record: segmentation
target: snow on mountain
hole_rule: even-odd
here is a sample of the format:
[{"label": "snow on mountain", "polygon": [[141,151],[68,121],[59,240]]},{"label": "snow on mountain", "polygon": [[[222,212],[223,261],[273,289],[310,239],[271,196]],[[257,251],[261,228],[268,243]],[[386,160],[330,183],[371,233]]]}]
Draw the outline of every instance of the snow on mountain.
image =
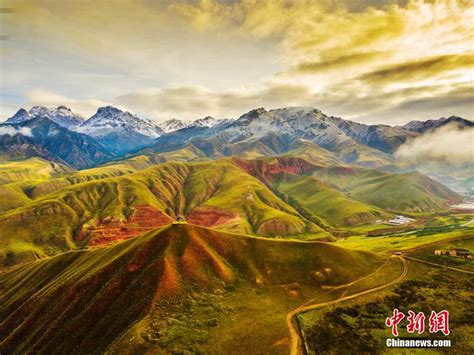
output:
[{"label": "snow on mountain", "polygon": [[348,136],[344,135],[336,125],[329,121],[327,116],[319,110],[312,107],[288,107],[267,111],[263,108],[259,108],[248,112],[232,123],[224,131],[234,137],[233,140],[238,141],[248,138],[258,138],[272,133],[310,140],[324,146],[330,146],[341,142],[350,139]]},{"label": "snow on mountain", "polygon": [[212,127],[218,123],[219,121],[212,117],[208,116],[205,117],[201,119],[198,119],[191,123],[191,126],[202,127]]},{"label": "snow on mountain", "polygon": [[158,125],[165,133],[169,133],[172,132],[188,127],[191,123],[191,122],[179,120],[177,119],[171,119],[158,124]]},{"label": "snow on mountain", "polygon": [[177,131],[184,128],[193,127],[206,127],[210,128],[212,127],[221,126],[228,123],[232,121],[232,119],[216,119],[212,117],[209,116],[193,121],[187,121],[176,119],[171,119],[166,121],[159,124],[159,126],[165,133],[169,133]]},{"label": "snow on mountain", "polygon": [[81,132],[95,137],[104,136],[111,134],[126,135],[131,133],[138,134],[151,138],[156,138],[164,134],[162,129],[151,121],[147,119],[140,118],[127,111],[123,111],[117,108],[110,106],[98,108],[98,112],[82,124],[77,130]]},{"label": "snow on mountain", "polygon": [[437,129],[448,124],[454,124],[461,129],[465,128],[474,127],[474,122],[456,116],[452,116],[448,118],[444,117],[436,120],[418,121],[411,121],[403,126],[401,127],[404,129],[415,132],[423,133]]},{"label": "snow on mountain", "polygon": [[70,128],[76,127],[85,121],[84,117],[78,114],[74,113],[68,108],[64,106],[52,107],[48,108],[43,106],[34,106],[28,111],[22,108],[13,116],[6,120],[5,124],[6,123],[12,124],[24,122],[37,117],[44,117],[48,118],[59,125],[63,127]]}]

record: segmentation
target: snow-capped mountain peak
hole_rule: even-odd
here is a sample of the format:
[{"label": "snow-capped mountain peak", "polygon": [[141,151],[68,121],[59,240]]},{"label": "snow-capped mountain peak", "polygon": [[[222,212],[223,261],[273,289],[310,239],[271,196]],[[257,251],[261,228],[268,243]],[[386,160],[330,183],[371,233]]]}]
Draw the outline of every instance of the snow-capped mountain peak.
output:
[{"label": "snow-capped mountain peak", "polygon": [[178,119],[170,119],[168,120],[163,122],[159,124],[159,127],[166,133],[174,132],[175,131],[188,127],[191,123],[187,121],[183,121]]},{"label": "snow-capped mountain peak", "polygon": [[71,111],[70,109],[64,106],[52,107],[48,108],[43,106],[34,106],[28,111],[22,108],[13,116],[7,119],[6,123],[11,123],[11,124],[24,122],[37,117],[44,117],[48,118],[61,126],[68,128],[72,128],[77,126],[84,122],[84,117]]},{"label": "snow-capped mountain peak", "polygon": [[148,119],[141,118],[127,111],[123,111],[113,106],[105,106],[98,109],[96,114],[91,117],[79,127],[79,131],[94,136],[104,136],[112,133],[117,134],[135,133],[152,138],[157,138],[163,134],[163,130]]},{"label": "snow-capped mountain peak", "polygon": [[170,133],[184,128],[193,127],[205,127],[209,128],[221,125],[232,121],[228,119],[216,119],[210,116],[206,116],[206,117],[192,121],[187,121],[176,119],[170,119],[159,124],[159,127],[166,133]]},{"label": "snow-capped mountain peak", "polygon": [[433,131],[437,129],[446,125],[451,124],[455,125],[461,129],[465,128],[474,127],[474,122],[455,116],[451,116],[447,118],[444,117],[439,119],[434,120],[420,121],[410,121],[401,128],[411,131],[420,133],[424,133],[428,131]]},{"label": "snow-capped mountain peak", "polygon": [[206,116],[206,117],[199,119],[195,120],[191,125],[193,126],[202,127],[212,127],[218,123],[220,121],[210,116]]}]

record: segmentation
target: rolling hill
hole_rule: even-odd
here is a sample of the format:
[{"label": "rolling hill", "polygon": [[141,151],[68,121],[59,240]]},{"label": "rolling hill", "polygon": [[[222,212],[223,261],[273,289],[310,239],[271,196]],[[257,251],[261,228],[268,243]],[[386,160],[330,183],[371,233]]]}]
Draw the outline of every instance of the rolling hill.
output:
[{"label": "rolling hill", "polygon": [[[459,200],[459,195],[419,173],[395,174],[383,173],[375,170],[345,166],[321,166],[293,156],[247,160],[236,158],[207,162],[184,163],[174,162],[160,163],[162,156],[140,156],[91,169],[75,172],[59,170],[52,177],[36,175],[46,163],[17,162],[12,171],[21,170],[21,163],[29,169],[30,179],[0,185],[0,193],[8,197],[0,202],[0,228],[3,232],[0,238],[0,263],[6,266],[65,251],[90,246],[112,243],[137,236],[154,228],[169,224],[179,216],[184,216],[190,223],[232,232],[279,238],[332,238],[334,228],[349,227],[390,217],[385,211],[432,211],[445,209],[447,203]],[[4,163],[4,175],[10,165]]]},{"label": "rolling hill", "polygon": [[236,158],[232,159],[236,164],[263,182],[285,201],[297,209],[300,213],[316,223],[328,227],[352,226],[364,223],[369,223],[388,216],[380,209],[352,199],[312,176],[314,172],[320,169],[325,169],[324,166],[315,165],[303,159],[294,156],[286,157],[262,158],[249,161]]},{"label": "rolling hill", "polygon": [[425,175],[417,172],[412,172],[400,174],[394,174],[386,173],[375,170],[371,170],[349,167],[343,168],[332,167],[315,170],[313,174],[319,179],[338,189],[354,199],[385,209],[399,211],[426,212],[446,209],[449,204],[462,200],[461,196]]},{"label": "rolling hill", "polygon": [[[22,265],[0,275],[0,351],[7,353],[102,353],[119,341],[122,334],[136,326],[145,327],[144,322],[151,328],[157,321],[163,321],[163,316],[152,318],[153,313],[162,305],[168,309],[210,293],[217,295],[246,293],[245,285],[259,289],[269,301],[260,312],[269,312],[273,299],[282,301],[289,312],[294,297],[299,304],[323,285],[336,285],[346,283],[370,273],[383,263],[383,259],[370,253],[345,250],[328,244],[315,242],[277,241],[226,233],[190,225],[174,225],[149,232],[143,236],[108,247],[71,252]],[[234,317],[233,313],[210,311],[208,303],[194,301],[194,308],[201,308],[204,314],[217,314],[215,323],[228,317]],[[139,346],[135,351],[143,350],[143,345],[149,337],[145,331],[136,337],[129,337],[127,347]],[[181,333],[187,330],[168,317],[169,324],[160,328],[163,338],[169,332]],[[212,328],[212,323],[205,319],[200,323],[194,318],[193,340],[202,330]],[[243,304],[257,302],[258,296],[247,293]],[[154,349],[171,351],[172,343],[163,341],[161,348],[155,345]],[[208,340],[207,331],[195,343],[201,344]],[[220,296],[219,302],[230,302]],[[224,307],[235,307],[231,303]]]},{"label": "rolling hill", "polygon": [[[292,207],[280,199],[262,183],[229,161],[218,161],[211,163],[166,163],[123,175],[89,180],[62,187],[50,193],[38,195],[28,203],[0,215],[0,227],[4,232],[0,238],[1,254],[1,263],[7,265],[88,245],[97,245],[134,237],[146,231],[171,223],[177,216],[182,215],[191,223],[235,232],[273,237],[281,237],[310,235],[314,237],[330,237],[331,235],[311,221],[306,219]],[[70,182],[74,178],[66,177],[51,181],[53,185]],[[46,182],[31,190],[37,192],[39,186],[46,191]],[[80,172],[75,178],[82,177]],[[36,233],[31,233],[33,227]]]}]

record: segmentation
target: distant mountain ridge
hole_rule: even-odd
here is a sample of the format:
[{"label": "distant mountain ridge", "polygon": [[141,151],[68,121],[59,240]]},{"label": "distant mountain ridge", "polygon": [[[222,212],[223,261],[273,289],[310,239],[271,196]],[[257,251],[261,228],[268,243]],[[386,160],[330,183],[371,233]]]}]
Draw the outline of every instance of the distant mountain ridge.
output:
[{"label": "distant mountain ridge", "polygon": [[401,127],[407,130],[420,133],[424,133],[428,131],[432,131],[449,124],[453,124],[462,129],[466,128],[470,128],[474,127],[474,122],[455,116],[451,116],[447,118],[441,118],[436,120],[418,121],[411,121],[403,126]]},{"label": "distant mountain ridge", "polygon": [[81,169],[105,162],[114,158],[115,155],[109,151],[102,145],[93,138],[87,135],[72,131],[54,122],[50,118],[44,117],[36,117],[29,120],[7,126],[15,128],[19,131],[26,128],[32,134],[28,135],[18,134],[12,136],[8,134],[4,135],[0,135],[0,153],[12,158],[27,157],[38,157],[57,162],[64,163],[77,169]]},{"label": "distant mountain ridge", "polygon": [[[17,125],[39,117],[46,118],[69,131],[88,136],[110,156],[121,156],[133,154],[163,153],[182,149],[188,146],[201,156],[213,159],[236,155],[247,157],[266,156],[285,154],[299,147],[302,142],[309,142],[323,148],[341,162],[376,168],[382,168],[397,172],[396,160],[392,154],[404,143],[433,130],[451,124],[456,124],[460,129],[473,128],[474,122],[454,116],[437,120],[413,121],[403,126],[368,125],[328,115],[312,107],[291,107],[269,110],[258,108],[241,115],[238,119],[216,119],[209,116],[193,121],[184,121],[173,119],[160,123],[156,123],[112,106],[100,107],[94,115],[87,120],[64,106],[53,108],[35,106],[28,111],[21,109],[0,127],[8,128],[0,132],[0,137],[25,135],[27,131],[12,131]],[[36,145],[28,149],[28,156],[45,157],[44,147]],[[47,156],[51,159],[66,163],[74,167],[78,166],[76,161],[63,161],[57,153],[48,150]],[[10,151],[8,144],[18,145],[10,138],[3,138],[3,151]],[[16,140],[29,140],[23,137]],[[24,148],[18,151],[27,153]]]},{"label": "distant mountain ridge", "polygon": [[22,108],[13,116],[7,119],[4,123],[12,124],[24,122],[37,117],[46,117],[59,125],[67,128],[71,128],[77,126],[81,124],[85,121],[84,117],[78,114],[74,113],[70,109],[65,106],[61,106],[50,108],[45,107],[41,106],[34,106],[28,111]]},{"label": "distant mountain ridge", "polygon": [[171,119],[157,124],[165,133],[169,133],[177,131],[185,128],[194,127],[208,127],[208,128],[216,126],[220,126],[229,122],[233,119],[216,119],[210,116],[206,116],[206,117],[192,121],[188,121],[176,119]]},{"label": "distant mountain ridge", "polygon": [[76,130],[93,137],[100,141],[101,143],[115,153],[122,154],[134,149],[148,145],[155,139],[164,134],[164,131],[150,120],[141,118],[127,111],[123,111],[117,108],[110,106],[98,108],[98,112],[79,126]]}]

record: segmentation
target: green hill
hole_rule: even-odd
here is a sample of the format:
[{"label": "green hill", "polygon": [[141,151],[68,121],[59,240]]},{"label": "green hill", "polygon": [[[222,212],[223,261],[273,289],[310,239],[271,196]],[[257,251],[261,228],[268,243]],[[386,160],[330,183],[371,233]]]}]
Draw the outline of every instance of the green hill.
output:
[{"label": "green hill", "polygon": [[[162,316],[151,317],[164,305],[167,311],[181,303],[207,293],[222,294],[228,292],[235,295],[245,291],[246,285],[261,290],[268,302],[261,310],[263,317],[276,299],[286,304],[287,312],[324,285],[344,284],[370,273],[382,264],[383,260],[373,254],[346,250],[324,243],[313,242],[277,241],[226,233],[190,225],[173,225],[109,247],[71,252],[22,265],[10,271],[0,274],[0,350],[9,354],[32,353],[42,354],[61,353],[101,353],[114,343],[129,329],[143,319],[148,325],[139,324],[142,328],[167,319]],[[169,318],[169,324],[160,328],[162,336],[183,333],[187,328],[174,318]],[[208,303],[201,302],[192,307],[202,309],[203,315],[216,314],[218,320],[236,316],[231,313],[210,311]],[[193,337],[209,328],[208,321],[193,318]],[[127,338],[128,348],[149,338],[145,332],[140,336]],[[243,304],[257,302],[262,298],[254,293],[247,293]],[[232,297],[227,301],[221,297],[215,302],[229,302],[224,307],[234,307],[242,304],[232,304]],[[163,341],[162,348],[155,346],[155,350],[164,351],[170,344]],[[289,294],[285,290],[289,287],[299,290]],[[199,343],[213,340],[200,337]],[[286,332],[284,320],[279,326]],[[143,346],[134,351],[144,351]],[[192,341],[188,338],[180,344]]]},{"label": "green hill", "polygon": [[309,213],[320,218],[327,224],[338,227],[347,226],[353,226],[359,224],[374,222],[378,219],[383,219],[390,216],[382,210],[373,206],[349,198],[339,191],[330,188],[325,184],[311,176],[300,176],[289,174],[284,174],[274,181],[274,189],[284,194],[291,205],[297,204]]},{"label": "green hill", "polygon": [[39,158],[28,158],[30,159],[0,162],[0,185],[28,180],[48,178],[71,171],[69,168],[64,165]]},{"label": "green hill", "polygon": [[[234,158],[205,162],[172,162],[160,163],[162,157],[153,155],[135,157],[87,170],[72,172],[59,165],[37,159],[3,164],[4,180],[13,181],[0,185],[1,200],[0,207],[0,265],[10,265],[70,250],[128,239],[170,223],[179,216],[184,216],[190,223],[232,232],[270,237],[315,238],[332,238],[330,231],[335,228],[357,225],[388,217],[384,210],[411,211],[431,211],[444,209],[447,203],[456,201],[459,196],[425,176],[417,173],[397,174],[383,173],[375,170],[341,165],[319,165],[294,156],[264,158],[249,160]],[[322,164],[331,156],[323,156]],[[315,152],[311,147],[305,153]]]},{"label": "green hill", "polygon": [[400,174],[395,174],[385,173],[374,170],[369,170],[358,168],[347,168],[331,167],[331,168],[315,170],[314,175],[331,185],[341,190],[354,199],[385,209],[401,211],[420,212],[426,212],[446,209],[449,204],[461,200],[460,196],[443,185],[420,173],[415,172]]},{"label": "green hill", "polygon": [[389,216],[379,208],[352,199],[310,175],[315,171],[321,169],[320,165],[315,165],[301,158],[291,157],[262,158],[249,161],[235,158],[233,160],[236,164],[266,184],[281,198],[291,205],[303,215],[316,223],[335,227],[348,226],[371,222]]},{"label": "green hill", "polygon": [[[147,231],[170,223],[179,215],[183,215],[191,223],[228,231],[272,237],[308,235],[315,237],[326,237],[330,235],[279,198],[266,186],[231,162],[223,160],[210,163],[166,163],[128,174],[77,183],[40,196],[25,205],[0,215],[0,229],[4,231],[0,237],[0,263],[7,265],[88,245],[98,245],[137,236]],[[80,172],[75,178],[81,177]]]}]

